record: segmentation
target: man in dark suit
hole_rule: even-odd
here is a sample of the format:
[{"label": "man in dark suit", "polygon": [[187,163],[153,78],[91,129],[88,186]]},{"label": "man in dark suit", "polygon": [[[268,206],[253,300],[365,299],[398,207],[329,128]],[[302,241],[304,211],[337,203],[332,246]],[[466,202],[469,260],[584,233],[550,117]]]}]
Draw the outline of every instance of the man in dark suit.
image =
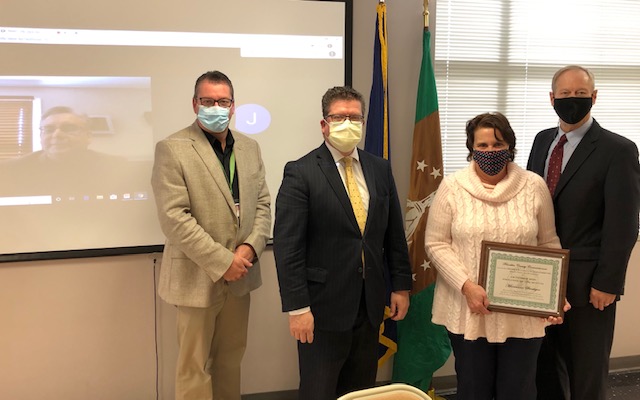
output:
[{"label": "man in dark suit", "polygon": [[386,292],[385,275],[390,277],[392,288],[390,307],[393,320],[403,320],[409,305],[409,292],[412,281],[399,201],[389,162],[356,148],[361,139],[364,115],[364,100],[361,94],[349,87],[335,87],[326,92],[322,100],[323,118],[320,123],[325,142],[321,146],[300,159],[285,165],[284,178],[277,197],[274,237],[274,251],[278,273],[283,311],[289,313],[290,332],[298,341],[300,379],[299,398],[306,400],[328,400],[353,390],[374,386],[377,368],[377,347],[379,326],[383,319]]},{"label": "man in dark suit", "polygon": [[606,396],[606,383],[615,322],[616,303],[623,293],[627,265],[638,235],[638,215],[640,204],[640,170],[637,147],[633,142],[601,127],[590,115],[591,106],[595,103],[597,94],[592,73],[581,66],[568,66],[557,71],[552,80],[551,104],[560,118],[558,127],[542,131],[536,137],[529,157],[528,168],[544,177],[550,186],[554,203],[557,231],[563,247],[570,250],[570,259],[567,295],[572,310],[566,314],[564,324],[548,327],[538,361],[538,399],[604,400]]}]

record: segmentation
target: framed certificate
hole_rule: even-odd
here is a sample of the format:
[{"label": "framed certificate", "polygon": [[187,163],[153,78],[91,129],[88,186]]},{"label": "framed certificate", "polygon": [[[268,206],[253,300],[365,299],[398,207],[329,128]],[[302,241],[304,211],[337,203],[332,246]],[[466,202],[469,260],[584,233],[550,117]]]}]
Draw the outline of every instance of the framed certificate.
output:
[{"label": "framed certificate", "polygon": [[569,250],[483,241],[482,246],[479,273],[479,284],[486,290],[490,305],[488,309],[492,311],[542,317],[562,317],[564,313],[563,309],[565,302],[569,255]]}]

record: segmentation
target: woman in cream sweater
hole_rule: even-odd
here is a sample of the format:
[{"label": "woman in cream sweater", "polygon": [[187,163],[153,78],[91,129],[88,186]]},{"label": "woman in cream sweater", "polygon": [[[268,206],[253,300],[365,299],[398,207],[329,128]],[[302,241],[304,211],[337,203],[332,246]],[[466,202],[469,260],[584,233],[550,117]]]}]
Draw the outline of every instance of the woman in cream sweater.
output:
[{"label": "woman in cream sweater", "polygon": [[514,163],[516,137],[506,117],[499,113],[480,114],[468,122],[466,128],[469,166],[445,178],[440,185],[430,210],[426,231],[425,244],[427,253],[438,271],[433,304],[433,323],[444,325],[448,330],[455,357],[459,399],[527,400],[536,398],[535,374],[537,357],[546,325],[563,321],[559,318],[542,318],[487,311],[489,303],[485,290],[478,284],[478,270],[482,240],[556,248],[560,248],[560,242],[556,233],[552,200],[548,189],[542,178],[535,173],[524,170]]}]

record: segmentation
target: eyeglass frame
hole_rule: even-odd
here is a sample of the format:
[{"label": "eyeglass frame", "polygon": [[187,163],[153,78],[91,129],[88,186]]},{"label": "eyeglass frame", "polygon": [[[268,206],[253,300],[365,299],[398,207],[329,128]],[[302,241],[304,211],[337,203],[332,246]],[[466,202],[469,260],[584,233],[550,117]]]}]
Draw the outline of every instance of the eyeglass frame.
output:
[{"label": "eyeglass frame", "polygon": [[[220,107],[225,108],[229,108],[233,105],[234,101],[233,99],[225,98],[218,99],[214,99],[209,97],[201,97],[197,98],[197,100],[200,104],[206,107],[211,107],[216,105],[216,104]],[[210,100],[212,101],[211,105],[207,105],[203,103],[202,99],[205,99],[205,101]],[[225,106],[220,103],[222,101],[229,101],[229,102],[228,106]]]},{"label": "eyeglass frame", "polygon": [[[86,132],[89,130],[84,126],[66,122],[59,125],[55,124],[40,126],[39,129],[41,134],[48,135],[53,135],[56,131],[60,131],[65,134],[70,135],[78,135]],[[70,129],[71,126],[74,129]]]},{"label": "eyeglass frame", "polygon": [[[325,115],[324,120],[327,122],[334,122],[343,123],[348,118],[350,122],[357,123],[364,123],[365,119],[364,115],[352,115],[334,114],[330,114],[326,116]],[[336,118],[341,119],[337,121],[333,121]],[[328,121],[327,119],[331,119],[332,121]],[[356,120],[353,119],[355,116]]]}]

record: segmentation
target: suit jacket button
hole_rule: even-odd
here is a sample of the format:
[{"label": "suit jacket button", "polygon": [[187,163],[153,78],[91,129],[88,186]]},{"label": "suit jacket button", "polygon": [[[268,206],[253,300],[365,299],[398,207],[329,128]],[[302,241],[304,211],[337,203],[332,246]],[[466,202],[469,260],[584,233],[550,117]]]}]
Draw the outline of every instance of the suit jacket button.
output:
[{"label": "suit jacket button", "polygon": [[358,270],[359,273],[362,273],[363,269],[362,267],[359,267]]}]

